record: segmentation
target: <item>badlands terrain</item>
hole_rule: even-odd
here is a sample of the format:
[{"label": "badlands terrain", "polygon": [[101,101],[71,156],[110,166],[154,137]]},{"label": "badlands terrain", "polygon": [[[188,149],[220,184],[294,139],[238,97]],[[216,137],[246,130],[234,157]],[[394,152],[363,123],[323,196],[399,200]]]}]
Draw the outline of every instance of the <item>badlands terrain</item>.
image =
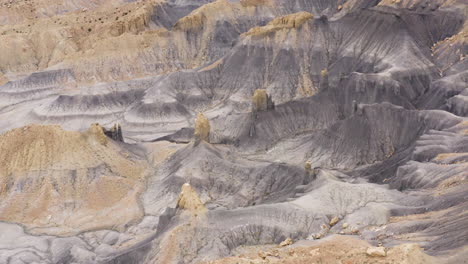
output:
[{"label": "badlands terrain", "polygon": [[258,263],[468,263],[468,6],[464,0],[0,0],[0,263],[11,264],[75,264]]}]

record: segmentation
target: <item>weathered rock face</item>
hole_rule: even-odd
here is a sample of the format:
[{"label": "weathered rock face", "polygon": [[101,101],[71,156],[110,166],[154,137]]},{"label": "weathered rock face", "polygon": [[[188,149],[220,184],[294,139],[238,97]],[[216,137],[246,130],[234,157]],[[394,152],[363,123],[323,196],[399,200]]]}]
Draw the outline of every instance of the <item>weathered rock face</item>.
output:
[{"label": "weathered rock face", "polygon": [[271,98],[264,89],[256,89],[252,98],[252,108],[253,112],[257,112],[262,111],[274,109],[274,104]]},{"label": "weathered rock face", "polygon": [[370,247],[366,250],[366,254],[369,256],[374,257],[384,257],[386,256],[386,252],[384,247]]},{"label": "weathered rock face", "polygon": [[199,113],[195,121],[194,136],[196,141],[209,141],[210,127],[209,120],[201,113]]},{"label": "weathered rock face", "polygon": [[[110,227],[119,229],[129,222],[142,217],[142,213],[137,204],[137,197],[142,188],[140,180],[144,177],[145,166],[143,161],[135,160],[136,156],[128,153],[128,157],[121,153],[122,149],[105,136],[102,127],[93,124],[86,133],[65,131],[57,126],[43,126],[33,125],[10,131],[0,136],[0,145],[2,149],[0,156],[0,194],[2,198],[0,204],[1,220],[22,223],[30,233],[43,233],[63,235],[70,235],[87,230]],[[108,218],[108,213],[113,211],[116,217]]]},{"label": "weathered rock face", "polygon": [[198,195],[194,189],[192,188],[190,184],[186,183],[182,186],[181,192],[177,201],[177,208],[184,210],[187,210],[195,213],[199,213],[205,211],[205,208]]},{"label": "weathered rock face", "polygon": [[[288,263],[338,262],[413,263],[440,263],[440,259],[423,254],[445,255],[448,262],[459,263],[466,258],[467,232],[468,100],[467,22],[466,4],[460,0],[172,0],[104,1],[0,0],[0,221],[0,263],[196,263],[221,259],[215,263],[271,262]],[[333,234],[343,234],[342,243],[333,240]],[[249,260],[234,255],[254,254]],[[305,244],[314,248],[298,249],[297,245]],[[268,245],[281,245],[286,246],[270,250]],[[359,235],[363,240],[346,240]],[[365,254],[370,246],[378,248]],[[419,244],[399,245],[411,241]]]}]

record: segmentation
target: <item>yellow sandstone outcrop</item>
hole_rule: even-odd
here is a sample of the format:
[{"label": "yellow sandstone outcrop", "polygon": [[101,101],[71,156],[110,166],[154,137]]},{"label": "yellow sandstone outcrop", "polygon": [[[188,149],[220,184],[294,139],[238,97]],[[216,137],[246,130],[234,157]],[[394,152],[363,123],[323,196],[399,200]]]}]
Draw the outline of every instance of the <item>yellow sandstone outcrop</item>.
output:
[{"label": "yellow sandstone outcrop", "polygon": [[205,10],[213,8],[217,3],[218,2],[213,2],[215,3],[208,4],[202,8],[200,8],[195,10],[190,14],[182,18],[177,21],[173,28],[176,30],[180,30],[185,31],[193,29],[201,29],[207,18],[205,15]]},{"label": "yellow sandstone outcrop", "polygon": [[252,111],[255,112],[264,111],[272,109],[274,109],[274,103],[269,95],[265,89],[257,89],[252,97]]},{"label": "yellow sandstone outcrop", "polygon": [[137,198],[143,187],[142,181],[145,171],[145,162],[129,157],[111,140],[104,137],[101,126],[94,125],[85,133],[64,130],[58,126],[31,125],[10,131],[0,136],[0,196],[0,221],[14,222],[23,224],[28,232],[61,235],[69,235],[88,230],[99,228],[122,228],[128,223],[141,217],[143,213],[138,204]]},{"label": "yellow sandstone outcrop", "polygon": [[263,111],[267,110],[268,99],[268,95],[266,90],[264,89],[257,89],[254,93],[253,98],[252,96],[253,110],[256,111]]},{"label": "yellow sandstone outcrop", "polygon": [[107,144],[108,139],[104,132],[104,128],[97,123],[91,125],[87,132],[88,134],[89,135],[95,139],[102,145],[106,146]]},{"label": "yellow sandstone outcrop", "polygon": [[195,127],[194,136],[196,140],[209,141],[210,126],[209,121],[202,113],[199,113],[195,121]]},{"label": "yellow sandstone outcrop", "polygon": [[265,0],[241,0],[240,2],[242,6],[247,7],[252,6],[257,7],[255,6],[260,6],[268,4],[270,4],[271,1]]},{"label": "yellow sandstone outcrop", "polygon": [[[10,24],[0,24],[0,49],[3,53],[0,57],[0,71],[16,73],[27,73],[32,71],[43,70],[59,63],[63,63],[76,71],[77,80],[89,78],[91,69],[98,68],[99,60],[111,60],[113,56],[118,57],[124,55],[128,57],[137,56],[137,52],[147,44],[140,41],[136,48],[131,44],[136,42],[131,37],[147,29],[156,6],[162,1],[142,1],[127,3],[123,2],[111,7],[105,4],[100,8],[68,13],[51,17],[35,18],[28,20],[23,20]],[[99,46],[107,46],[105,52],[99,51]],[[119,53],[112,53],[115,46],[120,48]],[[101,75],[95,74],[98,79],[101,77],[105,80],[106,73]],[[40,5],[47,0],[41,0],[34,4]],[[101,67],[106,65],[101,62]],[[121,75],[127,72],[121,71]],[[18,16],[23,14],[19,11]],[[0,15],[2,10],[0,5]]]},{"label": "yellow sandstone outcrop", "polygon": [[245,36],[260,36],[264,35],[281,30],[286,29],[293,29],[300,28],[304,23],[313,18],[313,14],[306,12],[300,12],[298,13],[292,14],[276,18],[267,24],[266,26],[253,28],[246,33],[242,34]]},{"label": "yellow sandstone outcrop", "polygon": [[177,208],[190,211],[194,213],[197,213],[206,211],[206,209],[203,204],[195,190],[192,187],[189,183],[186,183],[182,185],[181,192],[178,198],[177,204]]}]

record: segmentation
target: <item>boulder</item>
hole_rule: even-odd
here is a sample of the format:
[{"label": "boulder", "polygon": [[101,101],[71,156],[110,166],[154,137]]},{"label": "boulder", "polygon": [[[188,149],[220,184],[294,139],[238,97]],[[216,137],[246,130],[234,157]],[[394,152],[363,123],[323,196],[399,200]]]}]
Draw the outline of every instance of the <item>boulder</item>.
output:
[{"label": "boulder", "polygon": [[366,253],[368,256],[377,257],[385,257],[386,255],[385,247],[369,247],[366,252]]},{"label": "boulder", "polygon": [[288,238],[286,239],[282,242],[280,244],[281,247],[285,247],[290,245],[294,242],[293,241],[291,238]]}]

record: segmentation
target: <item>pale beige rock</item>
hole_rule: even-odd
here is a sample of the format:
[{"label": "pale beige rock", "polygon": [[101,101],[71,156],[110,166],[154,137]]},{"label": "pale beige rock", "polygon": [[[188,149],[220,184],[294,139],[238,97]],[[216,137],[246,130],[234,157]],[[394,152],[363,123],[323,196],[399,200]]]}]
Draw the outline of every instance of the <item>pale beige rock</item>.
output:
[{"label": "pale beige rock", "polygon": [[320,248],[316,248],[312,250],[309,252],[310,255],[315,256],[320,254]]},{"label": "pale beige rock", "polygon": [[330,221],[329,225],[332,226],[336,225],[339,221],[340,219],[337,217],[333,217]]},{"label": "pale beige rock", "polygon": [[108,141],[108,139],[104,132],[104,128],[97,123],[95,123],[91,125],[87,132],[88,135],[96,140],[102,145],[106,146]]},{"label": "pale beige rock", "polygon": [[[399,264],[430,264],[441,263],[441,261],[434,258],[424,253],[422,248],[417,244],[411,243],[409,244],[402,244],[388,250],[387,255],[390,256],[400,256],[402,259]],[[451,263],[449,262],[443,262],[446,263]]]},{"label": "pale beige rock", "polygon": [[282,247],[283,247],[291,245],[293,242],[294,241],[290,238],[285,239],[282,243],[281,241],[280,245]]},{"label": "pale beige rock", "polygon": [[241,0],[240,2],[242,6],[247,7],[255,7],[264,5],[269,4],[270,4],[271,0]]},{"label": "pale beige rock", "polygon": [[384,257],[386,256],[386,252],[384,247],[369,247],[366,252],[367,255],[374,257]]},{"label": "pale beige rock", "polygon": [[264,251],[259,251],[258,256],[263,259],[266,259],[267,255]]},{"label": "pale beige rock", "polygon": [[328,68],[327,70],[326,68],[321,71],[321,76],[323,77],[327,77],[328,75]]},{"label": "pale beige rock", "polygon": [[304,166],[304,169],[307,170],[305,171],[309,173],[312,172],[312,164],[310,162],[306,162]]},{"label": "pale beige rock", "polygon": [[[71,235],[88,230],[107,227],[119,229],[143,215],[137,200],[142,187],[140,180],[144,177],[145,165],[143,161],[130,160],[121,148],[103,135],[101,126],[93,125],[87,133],[66,131],[58,126],[31,125],[26,127],[15,129],[0,135],[0,195],[5,198],[0,199],[0,220],[24,224],[28,232],[58,235]],[[16,192],[8,185],[19,186],[25,181],[30,182],[23,192]],[[98,175],[89,174],[98,167],[106,168]]]},{"label": "pale beige rock", "polygon": [[263,111],[267,110],[268,99],[268,95],[266,90],[264,89],[257,89],[252,97],[252,107],[254,111]]},{"label": "pale beige rock", "polygon": [[249,30],[248,32],[243,34],[243,36],[261,36],[278,31],[286,29],[296,29],[301,27],[305,23],[309,20],[313,18],[313,14],[306,12],[300,12],[298,13],[292,14],[276,18],[270,22],[266,26],[260,27],[256,27]]},{"label": "pale beige rock", "polygon": [[196,140],[209,141],[210,126],[209,121],[202,113],[199,113],[195,121],[195,127],[194,136]]},{"label": "pale beige rock", "polygon": [[206,210],[206,209],[203,204],[198,195],[191,185],[188,183],[186,183],[182,185],[181,192],[178,198],[177,204],[177,208],[178,208],[190,211],[194,213],[203,212]]}]

